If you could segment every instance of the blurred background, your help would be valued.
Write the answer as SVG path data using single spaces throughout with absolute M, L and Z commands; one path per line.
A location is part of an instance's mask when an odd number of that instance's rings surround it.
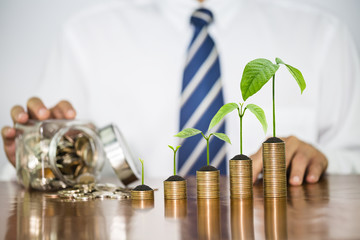
M 1 129 L 5 125 L 12 125 L 10 114 L 11 107 L 16 104 L 25 105 L 28 98 L 36 91 L 37 83 L 40 79 L 50 50 L 57 37 L 62 24 L 71 16 L 82 9 L 98 3 L 111 0 L 33 0 L 29 1 L 19 0 L 0 0 L 0 125 Z M 360 47 L 360 0 L 281 0 L 284 1 L 303 2 L 305 4 L 312 5 L 338 17 L 346 24 L 352 34 L 357 46 L 358 54 Z M 0 139 L 0 181 L 6 174 L 10 174 L 15 171 L 7 162 L 3 149 L 3 143 Z M 131 0 L 134 1 L 147 1 L 145 0 Z M 268 1 L 281 1 L 279 0 L 265 0 Z

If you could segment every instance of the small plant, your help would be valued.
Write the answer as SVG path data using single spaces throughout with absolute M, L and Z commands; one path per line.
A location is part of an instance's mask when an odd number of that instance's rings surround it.
M 257 118 L 260 122 L 262 126 L 265 133 L 266 135 L 267 127 L 267 123 L 265 115 L 263 110 L 258 106 L 254 104 L 249 104 L 244 107 L 244 103 L 238 103 L 240 104 L 233 103 L 229 103 L 222 106 L 215 115 L 211 121 L 209 126 L 209 130 L 219 123 L 226 115 L 236 109 L 238 110 L 238 114 L 240 119 L 240 154 L 242 154 L 243 153 L 242 148 L 242 120 L 245 113 L 246 109 L 249 109 Z
M 273 77 L 272 86 L 272 91 L 273 113 L 273 137 L 276 137 L 275 111 L 275 73 L 279 68 L 281 64 L 285 65 L 294 78 L 297 82 L 299 86 L 302 93 L 306 87 L 305 81 L 300 71 L 297 69 L 285 63 L 279 58 L 275 58 L 276 64 L 274 64 L 269 60 L 261 58 L 249 62 L 245 67 L 241 81 L 241 88 L 242 96 L 245 101 L 251 96 L 257 92 Z
M 174 168 L 173 170 L 174 172 L 174 177 L 176 174 L 176 154 L 178 150 L 181 146 L 182 145 L 180 145 L 175 148 L 169 145 L 167 146 L 172 149 L 174 153 L 174 161 L 173 159 L 174 163 L 173 169 Z
M 231 142 L 227 135 L 223 133 L 211 133 L 208 135 L 207 136 L 203 134 L 203 132 L 197 129 L 193 128 L 187 128 L 175 135 L 175 137 L 186 138 L 194 136 L 200 134 L 200 133 L 207 142 L 207 163 L 208 167 L 210 165 L 209 146 L 209 141 L 211 136 L 213 135 L 221 140 L 231 144 Z
M 144 185 L 144 163 L 142 159 L 140 158 L 138 159 L 140 160 L 142 167 L 142 185 Z

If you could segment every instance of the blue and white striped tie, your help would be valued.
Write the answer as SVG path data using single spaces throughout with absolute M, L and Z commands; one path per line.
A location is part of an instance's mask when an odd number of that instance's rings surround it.
M 213 15 L 208 9 L 200 8 L 194 12 L 191 18 L 191 23 L 195 28 L 195 32 L 188 49 L 188 53 L 183 78 L 181 98 L 180 130 L 191 127 L 201 130 L 205 135 L 212 117 L 224 103 L 221 82 L 219 58 L 218 53 L 213 40 L 208 33 L 208 26 L 213 20 Z M 178 168 L 180 175 L 194 175 L 198 169 L 206 164 L 206 142 L 200 135 L 185 139 L 182 139 L 181 144 L 182 146 L 179 152 Z M 224 142 L 214 137 L 210 138 L 210 164 L 218 168 L 222 174 L 226 174 L 226 151 Z M 225 121 L 215 127 L 211 132 L 225 132 Z

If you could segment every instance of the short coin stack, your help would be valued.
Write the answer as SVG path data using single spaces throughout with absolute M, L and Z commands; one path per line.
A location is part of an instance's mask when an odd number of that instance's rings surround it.
M 70 189 L 66 189 L 58 191 L 57 195 L 63 200 L 72 202 L 81 201 L 88 201 L 94 199 L 115 199 L 119 200 L 124 199 L 130 199 L 130 190 L 125 188 L 121 188 L 116 186 L 112 184 L 97 184 L 91 183 L 93 184 L 79 184 Z
M 175 200 L 180 199 L 185 199 L 187 198 L 186 187 L 186 180 L 181 180 L 183 181 L 164 181 L 164 198 L 167 199 Z
M 154 199 L 154 191 L 152 190 L 149 190 L 145 191 L 131 191 L 131 198 L 135 200 L 150 200 Z
M 264 197 L 286 197 L 287 193 L 286 171 L 285 152 L 285 142 L 263 142 L 263 167 L 264 171 L 263 175 L 264 187 Z
M 250 198 L 253 196 L 252 171 L 252 160 L 250 159 L 243 159 L 241 160 L 230 160 L 230 197 L 233 198 Z
M 219 170 L 213 171 L 203 171 L 199 170 L 198 172 L 197 170 L 197 178 L 196 176 L 197 182 L 197 197 L 200 198 L 219 198 L 220 194 L 219 185 L 219 178 L 220 172 Z

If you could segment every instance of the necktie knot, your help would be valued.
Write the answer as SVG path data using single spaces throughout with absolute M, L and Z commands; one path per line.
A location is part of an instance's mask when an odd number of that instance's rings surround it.
M 199 8 L 201 9 L 198 9 L 192 14 L 191 19 L 191 23 L 196 27 L 203 27 L 209 25 L 213 20 L 213 15 L 211 11 L 207 9 L 203 8 Z

